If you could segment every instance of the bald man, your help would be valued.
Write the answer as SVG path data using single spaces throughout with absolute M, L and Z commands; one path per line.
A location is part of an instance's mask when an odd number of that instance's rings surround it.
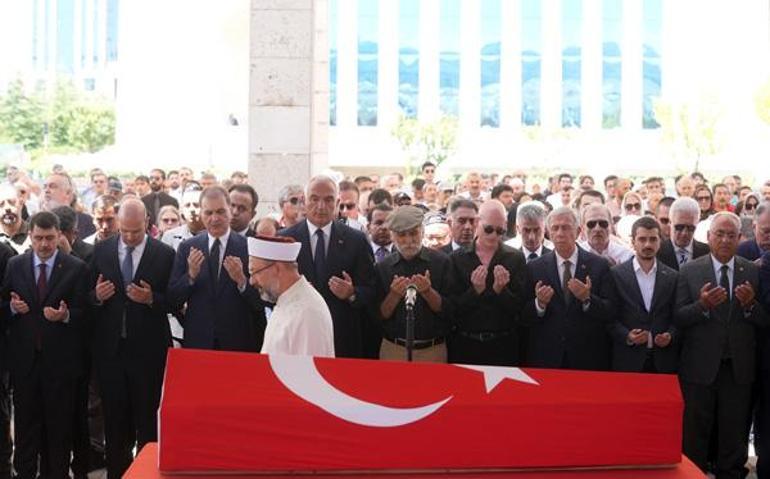
M 96 244 L 92 262 L 91 298 L 95 313 L 92 349 L 104 407 L 107 467 L 109 478 L 120 478 L 133 460 L 132 449 L 140 450 L 148 442 L 157 441 L 156 415 L 159 404 L 167 348 L 171 346 L 171 336 L 167 315 L 170 311 L 166 298 L 166 291 L 175 256 L 174 249 L 146 235 L 147 215 L 145 206 L 141 200 L 131 197 L 121 203 L 118 214 L 119 234 Z
M 503 204 L 497 200 L 489 200 L 481 205 L 476 227 L 475 238 L 470 247 L 454 251 L 451 256 L 453 297 L 456 305 L 457 330 L 449 342 L 449 361 L 455 363 L 507 366 L 514 366 L 520 363 L 518 347 L 519 341 L 516 328 L 523 305 L 526 268 L 525 258 L 521 252 L 502 243 L 506 230 L 507 214 Z

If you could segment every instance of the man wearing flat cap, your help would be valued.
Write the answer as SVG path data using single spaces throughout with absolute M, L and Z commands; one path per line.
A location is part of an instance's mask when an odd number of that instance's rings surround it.
M 446 255 L 422 246 L 423 227 L 422 223 L 424 214 L 421 209 L 413 206 L 402 206 L 389 215 L 387 224 L 392 236 L 395 251 L 376 265 L 378 299 L 376 303 L 376 313 L 383 322 L 383 339 L 380 349 L 380 359 L 395 360 L 405 360 L 407 356 L 406 347 L 406 311 L 404 298 L 408 287 L 412 284 L 418 292 L 414 308 L 415 318 L 415 337 L 413 355 L 414 361 L 447 362 L 446 338 L 450 328 L 450 310 L 447 296 L 450 290 L 451 262 Z
M 301 248 L 301 244 L 288 237 L 275 237 L 259 236 L 255 238 L 248 238 L 250 284 L 261 291 L 263 299 L 275 305 L 267 325 L 261 352 L 265 354 L 284 354 L 329 357 L 335 357 L 333 326 L 331 315 L 324 299 L 303 276 L 299 274 L 296 260 Z

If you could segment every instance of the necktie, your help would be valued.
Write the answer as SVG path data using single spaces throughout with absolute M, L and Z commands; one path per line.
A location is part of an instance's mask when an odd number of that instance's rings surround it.
M 729 267 L 727 265 L 723 265 L 720 269 L 720 286 L 725 289 L 728 295 L 728 301 L 732 300 L 731 299 L 731 291 L 729 279 L 728 274 Z
M 121 274 L 124 287 L 126 288 L 133 282 L 133 258 L 132 254 L 134 250 L 134 246 L 126 246 L 125 256 L 121 264 Z M 121 323 L 121 338 L 127 338 L 127 332 L 126 315 L 124 310 Z
M 39 266 L 40 269 L 37 283 L 38 295 L 41 306 L 43 306 L 43 302 L 47 291 L 47 264 L 42 262 Z M 38 321 L 35 331 L 35 347 L 36 351 L 42 351 L 42 329 Z
M 679 257 L 679 265 L 681 265 L 685 264 L 688 260 L 688 254 L 687 250 L 683 248 L 679 248 L 678 252 L 680 256 Z
M 572 280 L 571 265 L 571 261 L 564 261 L 563 266 L 564 266 L 563 283 L 562 288 L 564 293 L 564 297 L 565 303 L 568 306 L 570 302 L 572 295 L 568 287 L 568 283 L 571 278 Z
M 315 234 L 317 237 L 314 262 L 315 269 L 316 287 L 319 288 L 323 286 L 329 278 L 326 277 L 327 271 L 326 259 L 325 236 L 323 230 L 319 228 L 317 229 Z
M 219 278 L 220 266 L 219 262 L 220 258 L 220 251 L 221 243 L 219 238 L 216 238 L 210 250 L 208 259 L 210 272 L 212 276 L 213 283 L 216 285 Z
M 527 259 L 527 263 L 533 260 L 538 258 L 538 256 L 536 253 L 532 252 L 528 255 Z
M 376 263 L 379 263 L 385 258 L 387 254 L 387 250 L 385 247 L 381 246 L 382 247 L 379 247 L 375 253 L 375 257 Z

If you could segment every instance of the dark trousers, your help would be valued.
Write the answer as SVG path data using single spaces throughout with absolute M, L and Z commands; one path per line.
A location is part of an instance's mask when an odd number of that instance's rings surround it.
M 717 429 L 716 479 L 743 479 L 747 472 L 745 465 L 748 453 L 748 438 L 746 434 L 746 425 L 750 412 L 752 384 L 737 384 L 734 379 L 731 362 L 722 362 L 715 382 L 709 385 L 702 385 L 682 381 L 681 386 L 685 405 L 683 435 L 683 451 L 701 470 L 706 471 L 708 458 L 710 435 L 715 424 Z
M 448 344 L 449 363 L 500 366 L 519 366 L 518 347 L 519 340 L 517 335 L 513 333 L 485 341 L 469 338 L 458 332 L 450 337 Z
M 77 379 L 75 398 L 75 413 L 73 417 L 73 455 L 71 464 L 71 468 L 76 477 L 80 477 L 86 475 L 90 469 L 89 465 L 90 441 L 88 425 L 88 392 L 90 376 L 90 368 L 87 360 L 84 374 Z
M 157 411 L 159 406 L 163 374 L 163 363 L 159 362 L 156 368 L 142 367 L 139 362 L 131 358 L 122 344 L 118 353 L 114 358 L 100 358 L 96 363 L 105 421 L 106 454 L 108 479 L 119 479 L 128 468 L 133 460 L 133 448 L 141 449 L 146 443 L 157 441 Z
M 38 460 L 45 464 L 45 479 L 64 479 L 69 477 L 70 454 L 72 443 L 72 430 L 75 405 L 75 375 L 69 377 L 58 372 L 54 375 L 49 371 L 44 371 L 38 358 L 34 363 L 30 372 L 24 377 L 12 377 L 14 413 L 14 429 L 16 444 L 14 456 L 14 465 L 18 479 L 35 479 L 38 474 Z
M 10 479 L 11 475 L 11 459 L 13 451 L 13 444 L 10 432 L 11 411 L 9 378 L 7 373 L 0 373 L 0 479 Z
M 755 433 L 755 446 L 758 457 L 757 466 L 757 475 L 759 479 L 770 479 L 770 370 L 760 370 L 757 385 L 759 396 L 759 403 L 754 423 Z

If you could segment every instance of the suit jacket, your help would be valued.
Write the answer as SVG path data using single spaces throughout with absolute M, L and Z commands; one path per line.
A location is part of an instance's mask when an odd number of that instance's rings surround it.
M 551 252 L 553 250 L 543 245 L 541 249 L 541 256 L 546 255 L 546 254 Z M 526 257 L 526 254 L 523 249 L 524 248 L 518 248 L 517 250 L 521 252 L 524 255 L 525 263 L 527 259 Z
M 529 340 L 527 346 L 527 363 L 533 367 L 560 368 L 566 363 L 569 369 L 608 370 L 610 365 L 610 342 L 608 327 L 612 320 L 609 298 L 611 285 L 609 265 L 606 259 L 578 248 L 578 257 L 574 277 L 584 282 L 589 275 L 592 282 L 591 298 L 587 310 L 573 295 L 567 305 L 560 283 L 555 250 L 527 264 L 528 278 L 525 290 L 528 299 L 525 305 L 522 318 L 529 327 Z M 555 292 L 542 317 L 538 316 L 535 303 L 535 286 L 538 281 L 551 286 Z
M 657 255 L 658 260 L 667 266 L 678 271 L 679 269 L 679 262 L 675 252 L 675 248 L 671 238 L 663 241 Z M 693 252 L 691 261 L 705 255 L 709 255 L 710 251 L 708 244 L 702 243 L 696 240 L 693 240 Z
M 93 217 L 86 213 L 81 212 L 77 212 L 77 225 L 78 237 L 83 239 L 90 236 L 96 232 L 96 226 L 95 228 Z
M 761 305 L 765 308 L 765 312 L 770 314 L 770 251 L 763 253 L 761 263 L 759 269 L 759 281 L 760 287 L 757 298 Z M 764 328 L 759 331 L 759 339 L 760 367 L 765 371 L 770 371 L 770 328 Z
M 652 351 L 654 363 L 658 373 L 675 373 L 677 368 L 679 339 L 673 320 L 677 277 L 678 272 L 658 261 L 650 310 L 646 309 L 633 264 L 632 259 L 612 268 L 612 302 L 615 319 L 611 331 L 613 338 L 613 371 L 642 372 L 648 352 L 647 345 L 628 345 L 627 337 L 630 330 L 639 329 L 649 331 L 654 335 L 669 332 L 672 337 L 671 343 L 665 348 L 653 347 Z
M 215 349 L 258 352 L 261 348 L 266 323 L 264 313 L 264 305 L 257 292 L 248 282 L 242 294 L 239 290 L 222 265 L 218 281 L 215 286 L 212 274 L 208 266 L 209 247 L 208 242 L 208 235 L 205 231 L 180 243 L 176 255 L 167 293 L 172 309 L 181 309 L 186 302 L 187 307 L 182 324 L 184 328 L 184 348 Z M 225 251 L 225 256 L 234 256 L 240 259 L 247 278 L 248 255 L 246 239 L 231 230 Z M 189 282 L 187 259 L 192 246 L 202 251 L 205 257 L 198 276 L 191 286 Z
M 126 327 L 125 349 L 134 360 L 142 361 L 142 365 L 148 365 L 163 368 L 167 349 L 171 344 L 171 335 L 167 315 L 171 311 L 166 295 L 169 279 L 175 256 L 174 249 L 148 236 L 132 282 L 138 284 L 143 280 L 151 286 L 153 294 L 152 306 L 148 306 L 129 300 L 125 292 L 127 285 L 123 283 L 118 254 L 119 236 L 115 236 L 97 244 L 94 250 L 89 295 L 94 308 L 94 321 L 92 337 L 92 349 L 95 360 L 102 360 L 114 357 L 118 354 L 124 315 Z M 99 275 L 115 285 L 116 292 L 112 297 L 101 303 L 96 299 L 94 290 Z
M 154 210 L 154 201 L 155 193 L 150 193 L 140 198 L 145 205 L 148 214 L 150 218 L 150 223 L 157 226 L 157 216 L 156 218 L 157 211 Z M 178 208 L 179 206 L 178 202 L 176 199 L 164 192 L 158 192 L 159 204 L 158 210 L 163 207 L 170 205 Z
M 84 262 L 73 256 L 58 252 L 47 285 L 47 291 L 44 298 L 39 298 L 33 267 L 33 252 L 29 251 L 21 255 L 11 258 L 7 266 L 2 288 L 2 310 L 7 319 L 9 332 L 8 358 L 10 371 L 13 376 L 20 377 L 26 375 L 32 368 L 36 354 L 36 337 L 39 331 L 42 347 L 39 357 L 43 370 L 57 377 L 75 377 L 82 372 L 82 352 L 85 322 L 87 266 Z M 47 321 L 43 314 L 43 308 L 50 306 L 58 309 L 62 300 L 66 303 L 69 311 L 68 323 Z M 16 292 L 30 307 L 29 313 L 12 315 L 10 308 L 10 292 Z
M 719 284 L 714 271 L 711 254 L 685 264 L 680 271 L 677 287 L 675 323 L 682 332 L 682 350 L 680 360 L 679 373 L 682 380 L 702 385 L 710 385 L 715 381 L 723 356 L 727 355 L 731 358 L 735 381 L 739 384 L 750 384 L 755 378 L 757 340 L 755 327 L 767 325 L 768 319 L 764 309 L 759 303 L 749 312 L 745 312 L 736 298 L 717 307 L 706 314 L 698 303 L 701 288 L 709 281 L 713 286 Z M 752 285 L 755 291 L 759 291 L 759 268 L 751 262 L 735 255 L 733 286 L 747 281 Z
M 764 252 L 760 248 L 755 238 L 750 240 L 747 240 L 740 243 L 737 250 L 736 255 L 744 258 L 750 261 L 754 261 L 762 256 Z
M 376 295 L 374 262 L 372 250 L 366 236 L 361 232 L 338 222 L 333 222 L 326 255 L 326 259 L 329 276 L 321 279 L 316 277 L 307 221 L 303 221 L 291 227 L 280 231 L 279 235 L 291 237 L 302 244 L 298 259 L 299 271 L 319 292 L 325 300 L 330 310 L 333 322 L 335 342 L 335 353 L 337 357 L 362 357 L 362 323 L 366 306 L 374 301 Z M 352 277 L 355 290 L 355 300 L 351 302 L 341 300 L 331 293 L 328 286 L 329 277 L 336 276 L 341 277 L 344 270 Z
M 72 246 L 72 254 L 79 258 L 87 264 L 90 264 L 93 256 L 94 250 L 94 245 L 86 243 L 79 238 L 75 240 Z

